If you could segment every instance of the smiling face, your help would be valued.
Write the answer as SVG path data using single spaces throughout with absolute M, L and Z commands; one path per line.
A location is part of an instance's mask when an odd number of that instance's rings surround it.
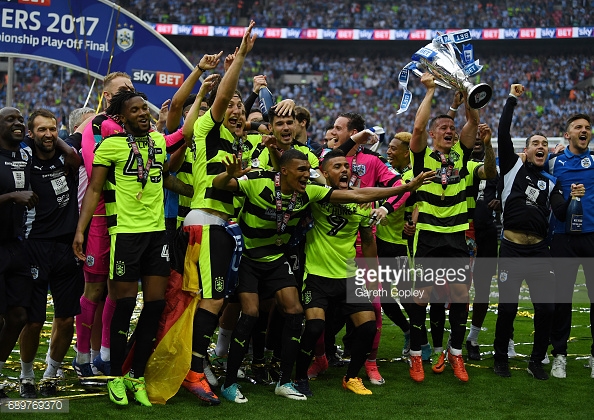
M 578 155 L 583 153 L 588 150 L 588 147 L 592 137 L 592 131 L 590 123 L 585 119 L 581 118 L 573 121 L 569 125 L 568 130 L 564 135 L 565 139 L 567 139 L 569 143 L 569 148 L 571 152 Z
M 347 190 L 349 186 L 349 182 L 351 175 L 350 165 L 345 156 L 338 156 L 324 161 L 323 166 L 323 173 L 326 179 L 327 184 L 333 188 L 344 190 Z
M 11 107 L 6 107 L 1 109 L 0 110 L 0 146 L 8 150 L 17 150 L 21 141 L 23 141 L 25 134 L 25 128 L 24 119 L 21 113 L 18 109 Z
M 548 142 L 547 138 L 541 135 L 536 134 L 530 137 L 527 147 L 525 148 L 526 160 L 530 162 L 539 167 L 543 167 L 547 156 L 548 148 Z
M 36 149 L 42 157 L 51 158 L 54 154 L 58 138 L 57 124 L 55 119 L 39 115 L 33 119 L 33 129 L 29 131 L 29 136 L 33 139 Z
M 142 136 L 147 134 L 151 127 L 151 117 L 148 104 L 141 96 L 135 96 L 124 102 L 122 113 L 123 112 L 119 119 L 125 124 L 126 131 L 136 136 Z
M 331 136 L 336 139 L 335 144 L 334 142 L 334 147 L 338 147 L 348 140 L 351 136 L 357 132 L 356 130 L 349 130 L 348 125 L 349 121 L 348 118 L 340 116 L 336 120 L 333 128 L 330 132 Z
M 240 121 L 242 115 L 243 109 L 243 103 L 241 99 L 238 95 L 234 95 L 230 101 L 225 112 L 223 124 L 231 133 L 235 133 L 237 126 Z
M 310 170 L 311 166 L 308 160 L 292 159 L 283 166 L 281 168 L 281 191 L 285 194 L 291 194 L 295 191 L 298 193 L 304 193 L 310 176 Z
M 388 160 L 392 166 L 398 170 L 401 170 L 407 166 L 410 162 L 410 152 L 408 144 L 394 137 L 390 142 L 387 151 L 387 156 Z
M 291 146 L 295 135 L 295 131 L 296 123 L 294 117 L 290 116 L 274 116 L 272 120 L 272 134 L 276 138 L 278 147 L 284 150 L 288 150 Z
M 454 121 L 449 118 L 438 118 L 433 124 L 430 129 L 429 134 L 433 139 L 434 149 L 444 153 L 448 154 L 455 143 L 455 128 Z

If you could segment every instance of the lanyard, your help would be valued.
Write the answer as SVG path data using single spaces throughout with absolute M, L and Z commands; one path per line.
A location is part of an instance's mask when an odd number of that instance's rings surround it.
M 359 147 L 359 148 L 353 157 L 353 159 L 351 163 L 351 170 L 352 172 L 351 177 L 349 181 L 349 188 L 353 187 L 355 184 L 358 178 L 357 170 L 357 157 L 361 149 L 361 147 Z
M 285 212 L 283 212 L 282 207 L 282 198 L 280 186 L 280 173 L 277 172 L 275 176 L 275 192 L 276 210 L 277 232 L 279 235 L 284 233 L 288 223 L 290 216 L 294 209 L 296 203 L 297 191 L 294 191 L 290 201 Z
M 436 152 L 441 161 L 441 167 L 440 171 L 442 187 L 445 190 L 448 184 L 451 175 L 453 170 L 453 165 L 450 159 L 446 160 L 445 155 L 439 151 Z
M 147 135 L 148 143 L 148 159 L 145 168 L 142 156 L 139 151 L 136 141 L 135 137 L 130 134 L 128 134 L 127 140 L 132 149 L 134 155 L 137 162 L 138 183 L 139 181 L 142 185 L 143 190 L 147 182 L 149 172 L 152 165 L 155 160 L 155 155 L 154 142 L 150 135 Z

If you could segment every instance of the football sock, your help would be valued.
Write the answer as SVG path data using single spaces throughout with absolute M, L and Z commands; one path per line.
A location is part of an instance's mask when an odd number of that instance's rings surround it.
M 218 323 L 218 315 L 214 314 L 207 310 L 202 308 L 198 308 L 194 317 L 193 328 L 192 349 L 191 370 L 198 373 L 204 373 L 204 359 L 211 341 L 211 338 Z
M 316 342 L 323 334 L 325 325 L 325 321 L 321 319 L 312 319 L 305 322 L 305 328 L 301 338 L 300 349 L 296 361 L 296 379 L 307 379 L 307 371 L 312 360 L 313 356 L 313 349 L 317 346 Z
M 352 378 L 358 377 L 360 370 L 363 366 L 370 350 L 377 330 L 375 321 L 368 321 L 355 328 L 354 333 L 354 337 L 351 349 L 351 360 L 348 366 L 346 374 L 346 381 Z
M 290 382 L 291 375 L 300 346 L 300 340 L 304 316 L 303 312 L 298 314 L 285 314 L 282 336 L 282 343 L 281 362 L 280 366 L 281 376 L 279 382 L 280 385 Z
M 249 339 L 258 319 L 257 317 L 252 316 L 242 313 L 233 332 L 229 349 L 229 353 L 227 361 L 227 369 L 224 387 L 227 388 L 237 382 L 237 373 L 249 346 Z
M 157 300 L 155 301 L 145 302 L 139 318 L 136 330 L 136 343 L 134 357 L 132 363 L 132 368 L 137 377 L 144 377 L 144 373 L 146 365 L 154 348 L 157 331 L 159 327 L 159 323 L 165 304 L 165 300 Z
M 116 307 L 112 319 L 110 328 L 111 338 L 111 374 L 114 376 L 122 376 L 122 368 L 125 358 L 130 320 L 136 304 L 136 297 L 128 297 L 116 300 Z

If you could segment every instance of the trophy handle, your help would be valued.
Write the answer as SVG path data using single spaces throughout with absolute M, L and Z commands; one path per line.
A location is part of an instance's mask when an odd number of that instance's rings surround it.
M 473 86 L 472 85 L 468 87 L 468 103 L 471 108 L 476 109 L 480 109 L 487 105 L 487 104 L 491 99 L 493 92 L 492 88 L 488 84 L 484 83 L 480 83 L 480 84 Z
M 427 60 L 422 60 L 422 62 L 419 62 L 416 67 L 411 70 L 414 74 L 420 78 L 421 78 L 424 72 L 428 72 L 434 75 L 435 76 L 435 74 L 431 71 L 427 69 L 428 65 L 430 65 L 430 64 Z M 453 89 L 453 87 L 444 82 L 438 78 L 439 77 L 434 77 L 434 81 L 436 85 L 449 89 Z M 422 68 L 417 68 L 420 67 Z

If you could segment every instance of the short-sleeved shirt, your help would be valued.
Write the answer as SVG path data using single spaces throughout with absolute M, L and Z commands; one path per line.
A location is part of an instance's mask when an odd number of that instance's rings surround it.
M 252 155 L 252 166 L 260 168 L 264 170 L 274 170 L 273 167 L 271 158 L 267 147 L 259 147 Z M 314 170 L 319 168 L 319 160 L 307 146 L 301 144 L 294 140 L 291 146 L 291 148 L 295 149 L 302 152 L 306 155 L 312 169 Z
M 277 224 L 275 190 L 275 178 L 276 172 L 266 171 L 255 171 L 238 180 L 240 194 L 245 194 L 245 201 L 239 216 L 239 222 L 245 241 L 245 250 L 243 256 L 258 261 L 266 262 L 275 260 L 283 256 L 287 244 L 300 220 L 306 213 L 307 207 L 313 202 L 327 202 L 330 198 L 332 190 L 322 186 L 314 185 L 307 185 L 305 192 L 297 195 L 294 209 L 291 213 L 285 230 L 281 235 L 277 231 Z M 282 194 L 282 211 L 285 212 L 293 196 Z M 282 245 L 276 245 L 282 241 Z
M 57 151 L 52 159 L 43 160 L 33 155 L 33 164 L 31 170 L 31 189 L 39 196 L 39 202 L 35 207 L 27 212 L 25 236 L 29 239 L 53 239 L 69 235 L 73 235 L 76 230 L 78 218 L 77 187 L 78 183 L 74 171 L 68 172 L 64 165 L 64 156 L 61 152 Z
M 223 162 L 224 158 L 228 157 L 235 153 L 234 147 L 237 143 L 232 133 L 220 122 L 214 121 L 210 109 L 194 123 L 194 138 L 196 145 L 196 157 L 193 164 L 194 194 L 191 204 L 191 209 L 207 208 L 231 215 L 234 213 L 233 198 L 233 193 L 228 191 L 216 189 L 211 185 L 215 177 L 226 170 Z
M 426 147 L 422 152 L 411 154 L 411 161 L 414 177 L 425 171 L 437 171 L 436 175 L 429 184 L 422 185 L 416 192 L 416 196 L 419 212 L 417 224 L 417 229 L 443 233 L 450 233 L 468 230 L 469 225 L 468 220 L 468 206 L 466 198 L 466 190 L 467 176 L 474 176 L 473 172 L 469 174 L 467 166 L 472 150 L 464 147 L 459 141 L 452 147 L 444 165 L 439 153 Z M 446 184 L 442 183 L 442 170 L 446 170 L 451 165 L 451 173 Z
M 21 148 L 17 151 L 11 151 L 0 148 L 0 195 L 18 191 L 26 191 L 30 189 L 30 172 L 32 161 L 32 157 L 31 148 Z M 11 241 L 23 236 L 24 219 L 26 207 L 8 202 L 0 206 L 0 219 L 2 222 L 2 228 L 0 228 L 0 243 Z
M 357 268 L 355 261 L 356 251 L 355 244 L 360 227 L 370 227 L 370 207 L 363 208 L 358 204 L 333 204 L 325 201 L 324 203 L 312 203 L 311 208 L 315 226 L 306 233 L 305 252 L 306 256 L 305 273 L 336 279 L 343 279 L 354 276 Z
M 103 166 L 109 168 L 108 176 L 103 189 L 109 233 L 113 235 L 119 233 L 139 233 L 164 230 L 163 179 L 162 169 L 166 159 L 166 148 L 165 139 L 162 134 L 155 132 L 149 133 L 155 144 L 155 163 L 151 166 L 145 188 L 138 179 L 137 161 L 126 137 L 115 135 L 106 138 L 96 147 L 93 166 Z M 148 159 L 148 144 L 147 137 L 136 137 L 136 142 L 145 167 Z
M 414 199 L 409 198 L 406 203 L 387 215 L 386 218 L 386 222 L 376 226 L 376 237 L 386 242 L 395 244 L 408 245 L 408 237 L 403 237 L 404 225 L 408 220 L 407 216 L 412 214 L 412 209 L 414 206 Z M 402 172 L 402 182 L 409 182 L 413 178 L 412 174 L 412 170 L 409 169 Z

